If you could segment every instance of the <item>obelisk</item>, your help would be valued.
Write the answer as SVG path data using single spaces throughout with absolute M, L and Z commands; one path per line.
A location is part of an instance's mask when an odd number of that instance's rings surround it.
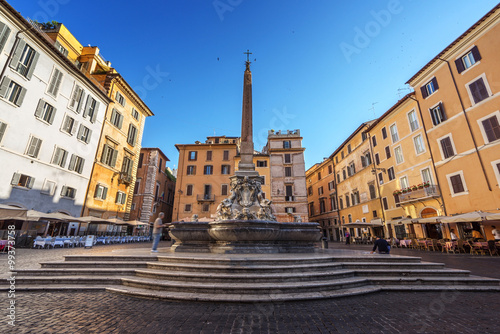
M 254 145 L 253 144 L 253 132 L 252 109 L 252 74 L 250 68 L 249 54 L 251 54 L 248 49 L 245 53 L 247 55 L 246 68 L 244 74 L 243 94 L 242 111 L 241 139 L 240 154 L 241 159 L 238 165 L 238 171 L 234 174 L 241 176 L 257 176 L 258 174 L 255 170 L 255 165 L 253 162 Z

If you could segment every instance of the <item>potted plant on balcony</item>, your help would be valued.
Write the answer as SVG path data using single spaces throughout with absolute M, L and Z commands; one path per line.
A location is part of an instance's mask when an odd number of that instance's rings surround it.
M 402 188 L 402 193 L 407 193 L 408 191 L 407 187 L 406 189 L 405 187 L 403 190 Z
M 395 190 L 393 193 L 394 196 L 399 195 L 402 193 L 401 190 Z
M 425 186 L 421 183 L 422 184 L 418 184 L 418 189 L 423 189 L 424 187 Z
M 426 187 L 424 188 L 430 187 L 430 182 L 428 181 L 426 182 L 425 182 L 423 186 Z
M 413 192 L 414 191 L 418 190 L 418 187 L 415 185 L 414 184 L 411 188 Z

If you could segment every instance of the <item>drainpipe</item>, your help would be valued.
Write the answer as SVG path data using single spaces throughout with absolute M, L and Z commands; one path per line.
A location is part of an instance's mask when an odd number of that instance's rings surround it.
M 335 183 L 334 181 L 335 189 L 335 200 L 337 211 L 337 217 L 340 228 L 339 239 L 341 242 L 345 241 L 344 236 L 344 232 L 341 219 L 340 218 L 340 209 L 338 199 L 338 194 L 337 181 L 336 165 L 333 157 L 332 155 L 332 160 L 334 177 Z
M 415 101 L 416 101 L 418 110 L 423 128 L 424 129 L 424 133 L 426 140 L 431 159 L 434 172 L 436 176 L 436 180 L 442 202 L 443 211 L 445 216 L 447 216 L 447 212 L 443 195 L 442 194 L 441 186 L 434 159 L 432 150 L 430 148 L 429 139 L 427 133 L 427 131 L 420 106 L 419 101 L 413 97 L 411 95 L 409 98 Z
M 469 132 L 471 136 L 475 149 L 476 154 L 478 157 L 484 177 L 486 181 L 488 188 L 488 189 L 491 193 L 492 190 L 489 179 L 488 179 L 483 162 L 478 150 L 477 144 L 470 125 L 470 122 L 467 116 L 463 102 L 462 98 L 459 91 L 450 65 L 448 61 L 444 59 L 440 58 L 438 58 L 438 59 L 447 63 L 449 71 L 453 81 L 455 89 L 461 105 L 462 109 L 462 111 L 466 120 Z

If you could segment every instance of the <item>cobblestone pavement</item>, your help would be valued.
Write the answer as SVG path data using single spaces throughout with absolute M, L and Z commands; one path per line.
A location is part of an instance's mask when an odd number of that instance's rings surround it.
M 437 292 L 433 293 L 389 292 L 327 300 L 301 302 L 245 304 L 241 303 L 218 303 L 172 302 L 141 299 L 101 292 L 86 292 L 38 293 L 18 293 L 15 298 L 16 316 L 15 327 L 8 325 L 8 299 L 2 296 L 0 304 L 0 333 L 182 333 L 500 333 L 500 324 L 498 317 L 500 310 L 500 293 L 488 292 Z M 18 249 L 16 253 L 17 268 L 39 268 L 38 262 L 62 260 L 64 254 L 95 254 L 121 249 L 129 249 L 150 247 L 146 242 L 135 244 L 99 246 L 90 249 L 65 249 L 43 250 Z M 426 261 L 443 262 L 442 258 L 455 263 L 465 267 L 475 274 L 482 272 L 495 273 L 489 277 L 496 277 L 500 269 L 497 260 L 490 257 L 444 254 L 395 249 L 392 254 L 422 256 Z M 370 246 L 330 244 L 330 248 L 346 248 L 368 250 Z M 6 255 L 0 255 L 1 267 L 6 268 Z M 160 247 L 168 246 L 168 242 L 163 242 Z M 426 260 L 425 256 L 435 256 Z

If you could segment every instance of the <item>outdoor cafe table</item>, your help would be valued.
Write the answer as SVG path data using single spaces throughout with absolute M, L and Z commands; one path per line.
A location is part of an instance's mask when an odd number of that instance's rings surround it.
M 7 247 L 8 240 L 0 240 L 0 251 L 5 251 L 6 245 Z
M 419 245 L 422 245 L 427 249 L 429 245 L 432 245 L 432 241 L 430 240 L 418 240 Z
M 445 243 L 445 248 L 449 251 L 450 251 L 454 250 L 457 245 L 457 242 L 455 241 L 448 241 L 446 242 Z
M 407 248 L 411 245 L 411 240 L 407 239 L 403 240 L 400 240 L 400 246 L 403 246 Z

